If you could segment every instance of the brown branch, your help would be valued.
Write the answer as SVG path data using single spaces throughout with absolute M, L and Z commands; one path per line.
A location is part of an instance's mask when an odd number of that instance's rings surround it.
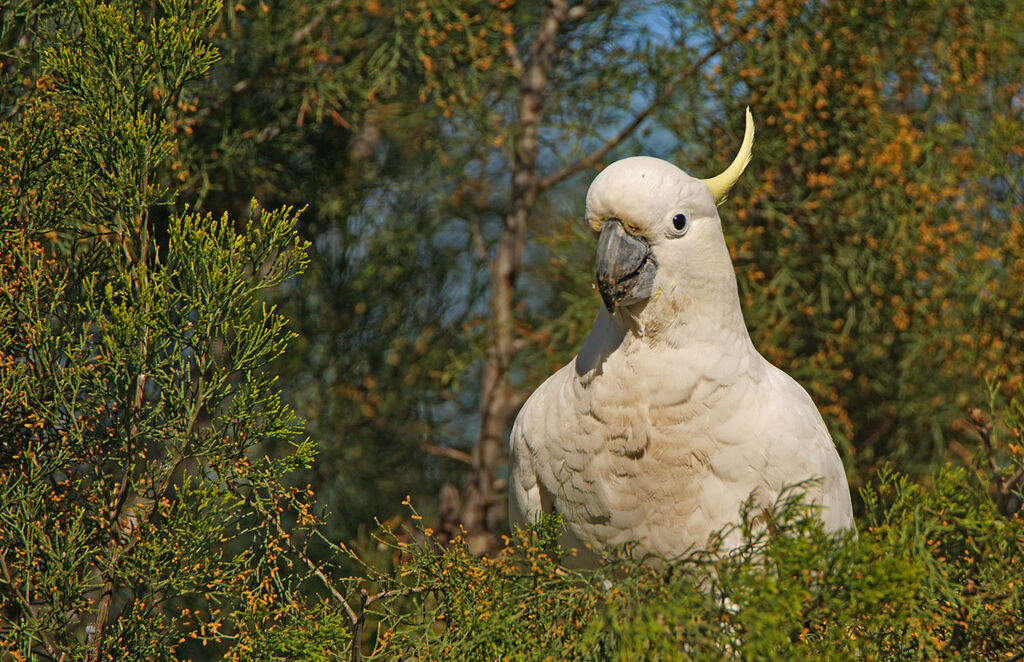
M 567 22 L 576 21 L 581 19 L 588 13 L 589 9 L 582 5 L 578 5 L 569 9 L 566 16 Z
M 1013 475 L 1005 481 L 1005 484 L 1008 492 L 1014 490 L 1022 483 L 1024 483 L 1024 465 L 1021 465 Z
M 297 46 L 307 38 L 318 27 L 319 27 L 332 11 L 338 7 L 344 0 L 332 0 L 320 13 L 305 25 L 303 26 L 294 33 L 288 43 L 289 47 L 293 48 Z
M 306 554 L 297 548 L 292 539 L 283 529 L 278 521 L 272 518 L 261 508 L 259 508 L 266 518 L 274 524 L 278 534 L 299 558 L 313 573 L 321 582 L 335 600 L 341 604 L 349 618 L 354 623 L 357 617 L 357 615 L 348 602 L 334 586 L 318 565 L 313 562 Z
M 192 440 L 187 440 L 184 454 L 177 458 L 156 489 L 152 492 L 153 496 L 148 511 L 142 519 L 148 527 L 153 525 L 163 499 L 167 496 L 175 475 L 182 464 L 193 456 L 188 454 Z M 191 435 L 194 431 L 199 412 L 202 408 L 203 388 L 203 380 L 201 374 L 198 379 L 195 397 L 197 403 L 190 416 L 188 425 L 186 429 L 186 435 Z M 119 551 L 118 559 L 129 552 L 141 540 L 143 526 L 135 526 L 131 536 Z M 141 408 L 142 400 L 141 396 L 144 389 L 144 381 L 141 389 L 137 391 L 134 405 L 137 409 Z M 132 429 L 132 435 L 137 434 L 137 420 Z M 127 471 L 121 485 L 126 487 Z M 145 378 L 145 375 L 139 375 L 140 379 Z M 120 518 L 119 512 L 115 517 Z
M 92 624 L 92 633 L 88 635 L 89 647 L 85 657 L 87 662 L 96 662 L 100 657 L 105 628 L 116 586 L 115 568 L 122 555 L 132 547 L 140 534 L 140 529 L 136 528 L 128 545 L 119 549 L 120 519 L 126 501 L 131 481 L 132 462 L 126 461 L 124 472 L 108 516 L 109 538 L 108 547 L 109 559 L 106 567 L 101 572 L 103 586 L 96 614 Z M 144 211 L 135 216 L 135 228 L 139 249 L 136 257 L 122 239 L 121 249 L 127 256 L 133 272 L 133 278 L 139 298 L 143 300 L 148 282 L 147 272 L 149 249 L 148 211 Z M 137 441 L 148 375 L 140 369 L 136 379 L 135 391 L 129 412 L 130 422 L 127 441 L 129 453 Z M 148 337 L 149 331 L 147 326 L 138 344 L 141 365 L 143 369 L 148 356 Z M 145 190 L 149 186 L 144 172 L 141 176 L 140 190 Z
M 301 550 L 297 547 L 290 535 L 285 532 L 278 519 L 274 518 L 267 510 L 260 505 L 257 500 L 247 498 L 246 501 L 251 503 L 267 523 L 272 523 L 279 537 L 307 567 L 329 592 L 334 600 L 341 604 L 348 617 L 353 628 L 353 660 L 357 661 L 361 659 L 361 652 L 357 652 L 355 629 L 361 615 L 356 613 L 349 603 L 320 568 Z
M 266 522 L 273 525 L 279 537 L 306 566 L 330 593 L 333 599 L 341 605 L 349 619 L 352 630 L 352 641 L 351 658 L 353 662 L 360 662 L 362 658 L 361 648 L 363 623 L 368 594 L 363 588 L 360 592 L 361 609 L 358 614 L 321 569 L 300 549 L 294 543 L 292 537 L 285 532 L 278 519 L 273 516 L 254 499 L 253 505 Z
M 118 547 L 119 521 L 127 496 L 130 479 L 130 467 L 125 467 L 123 476 L 113 500 L 113 504 L 108 514 L 108 523 L 110 539 L 109 544 L 110 555 L 108 565 L 101 573 L 104 581 L 100 600 L 92 626 L 93 630 L 89 637 L 90 646 L 85 659 L 89 662 L 99 660 L 104 632 L 115 589 L 114 567 L 122 555 Z M 142 394 L 144 390 L 146 378 L 145 374 L 139 374 L 137 381 L 137 392 L 133 403 L 131 436 L 133 440 L 138 428 L 138 410 L 141 406 Z
M 713 57 L 737 40 L 741 33 L 737 33 L 730 38 L 718 44 L 687 69 L 670 80 L 658 95 L 624 127 L 613 137 L 586 156 L 539 181 L 538 186 L 542 191 L 551 187 L 579 172 L 594 165 L 600 161 L 613 149 L 628 137 L 659 107 L 664 104 L 684 81 L 694 75 Z
M 351 658 L 352 662 L 360 662 L 362 658 L 362 642 L 363 630 L 365 619 L 365 609 L 369 595 L 365 589 L 360 589 L 360 613 L 353 619 L 352 632 L 352 639 Z
M 362 658 L 362 640 L 365 621 L 365 616 L 367 608 L 377 601 L 386 598 L 411 595 L 427 591 L 429 587 L 416 587 L 407 589 L 394 589 L 380 592 L 371 596 L 364 588 L 360 590 L 360 613 L 353 619 L 353 631 L 352 652 L 351 656 L 352 662 L 360 662 Z
M 473 463 L 471 454 L 458 449 L 442 447 L 437 445 L 424 443 L 419 447 L 423 450 L 428 453 L 451 459 L 471 465 Z
M 468 223 L 475 251 L 476 251 L 478 259 L 485 264 L 489 264 L 489 257 L 479 224 L 472 221 L 469 221 Z
M 994 476 L 1001 482 L 1002 478 L 998 465 L 995 459 L 995 452 L 991 440 L 991 434 L 992 426 L 991 422 L 986 422 L 981 414 L 980 410 L 974 409 L 969 412 L 969 418 L 982 442 L 989 467 Z
M 430 588 L 423 586 L 404 589 L 393 589 L 381 592 L 368 597 L 365 606 L 369 606 L 379 600 L 394 597 L 404 597 L 424 592 L 430 590 Z
M 993 423 L 986 420 L 980 409 L 973 408 L 968 411 L 968 418 L 982 442 L 991 476 L 992 484 L 989 489 L 990 495 L 995 502 L 1000 513 L 1008 516 L 1012 514 L 1009 509 L 1012 493 L 1024 480 L 1024 465 L 1020 466 L 1010 477 L 1005 477 L 996 459 L 996 455 L 992 438 Z
M 519 75 L 523 72 L 524 64 L 515 43 L 514 38 L 510 37 L 503 42 L 503 45 L 506 55 L 509 59 L 514 73 Z

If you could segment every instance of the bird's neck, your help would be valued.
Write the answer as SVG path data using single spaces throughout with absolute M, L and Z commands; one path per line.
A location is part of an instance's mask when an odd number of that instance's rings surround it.
M 713 344 L 725 342 L 747 346 L 753 350 L 740 305 L 737 289 L 734 281 L 718 287 L 705 285 L 698 287 L 669 283 L 658 288 L 650 300 L 618 311 L 611 320 L 625 329 L 624 343 L 641 343 L 671 347 L 684 347 L 696 342 Z
M 643 371 L 657 370 L 675 372 L 676 378 L 671 383 L 677 388 L 691 388 L 695 383 L 677 370 L 681 351 L 691 377 L 703 375 L 714 364 L 718 379 L 723 378 L 720 360 L 728 355 L 736 370 L 763 370 L 764 362 L 754 347 L 745 326 L 736 293 L 732 298 L 659 301 L 655 298 L 611 315 L 602 307 L 574 362 L 576 374 L 584 388 L 604 374 L 637 374 L 636 360 L 643 364 Z M 669 382 L 653 380 L 661 389 Z M 649 363 L 653 355 L 659 357 L 654 364 Z

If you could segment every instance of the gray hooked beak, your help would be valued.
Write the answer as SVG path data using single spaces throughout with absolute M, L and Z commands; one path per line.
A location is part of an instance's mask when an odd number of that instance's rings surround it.
M 622 305 L 629 305 L 651 297 L 657 266 L 647 241 L 626 231 L 619 219 L 610 218 L 603 224 L 597 244 L 596 263 L 597 284 L 605 306 L 610 313 L 614 314 L 616 307 Z

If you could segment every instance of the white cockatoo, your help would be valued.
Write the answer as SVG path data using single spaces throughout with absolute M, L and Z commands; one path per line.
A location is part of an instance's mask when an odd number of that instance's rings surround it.
M 709 180 L 696 179 L 664 160 L 642 156 L 623 159 L 608 166 L 594 179 L 586 198 L 586 221 L 597 234 L 596 279 L 604 305 L 576 358 L 545 381 L 530 397 L 518 415 L 510 437 L 510 520 L 515 526 L 530 523 L 546 512 L 559 512 L 564 524 L 563 546 L 578 549 L 575 565 L 594 564 L 593 554 L 619 544 L 635 543 L 634 552 L 671 558 L 706 547 L 710 535 L 739 522 L 741 507 L 749 497 L 768 508 L 784 488 L 811 479 L 805 500 L 815 505 L 827 531 L 853 528 L 850 492 L 841 459 L 814 402 L 798 383 L 759 354 L 748 335 L 740 305 L 736 278 L 716 207 L 750 161 L 754 123 L 748 109 L 741 152 L 725 172 Z M 736 530 L 724 539 L 725 550 L 740 545 L 743 535 Z

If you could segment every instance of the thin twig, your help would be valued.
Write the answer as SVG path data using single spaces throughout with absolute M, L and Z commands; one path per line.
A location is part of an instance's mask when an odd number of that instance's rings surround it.
M 417 587 L 403 589 L 393 589 L 381 592 L 368 597 L 365 606 L 367 607 L 379 600 L 394 597 L 406 597 L 410 595 L 419 594 L 431 589 L 425 586 Z
M 471 221 L 468 223 L 474 247 L 478 258 L 482 263 L 487 264 L 489 263 L 489 258 L 487 250 L 480 227 L 477 223 Z
M 360 662 L 362 658 L 362 636 L 365 619 L 365 610 L 369 596 L 365 589 L 360 589 L 360 599 L 361 607 L 360 612 L 357 617 L 353 620 L 351 658 L 352 662 Z
M 365 622 L 365 615 L 368 607 L 379 600 L 387 598 L 411 595 L 427 591 L 429 587 L 416 587 L 407 589 L 394 589 L 380 592 L 371 596 L 364 588 L 360 590 L 360 601 L 361 607 L 359 615 L 353 621 L 352 662 L 360 662 L 362 658 L 362 640 Z
M 109 523 L 110 535 L 109 548 L 110 554 L 109 561 L 101 573 L 104 581 L 99 604 L 93 623 L 93 632 L 89 635 L 90 647 L 86 655 L 86 661 L 99 660 L 105 627 L 113 597 L 115 589 L 115 567 L 121 556 L 121 551 L 118 547 L 119 528 L 118 523 L 125 502 L 130 481 L 130 467 L 125 467 L 123 476 L 113 500 L 113 505 L 109 513 Z M 139 374 L 138 382 L 140 391 L 144 388 L 145 380 L 145 374 Z M 132 439 L 137 429 L 137 423 L 133 420 L 132 429 Z M 137 406 L 141 406 L 140 399 L 137 395 L 136 400 Z
M 1012 514 L 1009 509 L 1012 494 L 1024 480 L 1024 465 L 1020 466 L 1010 477 L 1004 476 L 995 456 L 996 455 L 991 436 L 993 422 L 984 420 L 981 410 L 975 408 L 968 411 L 968 417 L 983 444 L 987 462 L 991 473 L 994 489 L 991 494 L 1000 513 L 1008 516 Z
M 335 587 L 319 567 L 293 544 L 290 537 L 287 537 L 288 544 L 304 563 L 329 591 L 334 599 L 341 604 L 346 613 L 353 622 L 357 619 L 357 615 L 348 602 Z M 275 521 L 280 536 L 284 533 L 279 524 Z
M 352 622 L 354 623 L 358 617 L 356 613 L 345 599 L 319 567 L 301 550 L 295 545 L 290 535 L 286 533 L 278 520 L 271 516 L 257 501 L 251 501 L 259 514 L 269 523 L 273 524 L 278 535 L 318 579 L 331 594 L 334 599 L 341 604 Z
M 991 439 L 991 424 L 982 422 L 980 419 L 976 420 L 972 418 L 977 433 L 982 440 L 988 464 L 994 476 L 1002 483 L 1002 476 L 995 458 L 995 454 Z
M 1019 484 L 1024 483 L 1024 465 L 1021 465 L 1013 475 L 1013 476 L 1006 480 L 1005 484 L 1007 487 L 1007 491 L 1011 491 L 1019 486 Z
M 426 443 L 419 447 L 426 452 L 458 461 L 472 466 L 472 457 L 470 453 L 454 448 L 448 448 Z
M 516 75 L 521 75 L 524 68 L 524 64 L 522 60 L 515 42 L 514 38 L 511 36 L 503 42 L 503 45 L 505 52 L 511 63 L 513 71 Z
M 37 611 L 32 603 L 30 596 L 22 596 L 20 591 L 15 590 L 15 584 L 13 576 L 8 565 L 4 554 L 0 550 L 0 567 L 8 584 L 23 606 L 28 612 L 34 621 L 39 621 L 39 616 Z M 47 630 L 42 630 L 41 635 L 45 646 L 51 657 L 55 658 L 57 654 L 57 649 L 52 637 L 52 633 Z
M 318 15 L 294 33 L 289 41 L 289 47 L 293 48 L 297 46 L 302 42 L 326 19 L 329 14 L 341 4 L 345 0 L 332 0 Z

